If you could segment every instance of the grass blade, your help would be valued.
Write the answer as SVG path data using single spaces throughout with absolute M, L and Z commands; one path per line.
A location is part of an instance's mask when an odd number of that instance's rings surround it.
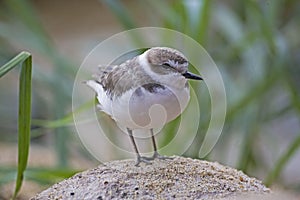
M 31 110 L 31 87 L 32 65 L 32 59 L 31 55 L 27 52 L 22 52 L 12 59 L 7 63 L 0 68 L 0 78 L 4 75 L 9 71 L 17 66 L 22 62 L 22 66 L 20 74 L 19 87 L 19 105 L 18 128 L 18 166 L 16 183 L 15 190 L 13 195 L 13 199 L 15 199 L 22 185 L 25 170 L 27 166 L 30 138 L 30 132 Z
M 202 44 L 204 43 L 206 38 L 205 37 L 208 29 L 210 13 L 210 7 L 211 1 L 207 0 L 204 0 L 203 3 L 201 10 L 201 18 L 200 18 L 196 33 L 198 33 L 197 41 Z
M 38 182 L 36 183 L 45 184 L 53 184 L 58 181 L 68 178 L 81 171 L 77 170 L 76 170 L 68 168 L 52 168 L 36 167 L 30 168 L 29 166 L 24 174 L 24 178 L 25 176 L 27 180 L 32 180 Z M 14 167 L 0 167 L 0 171 L 1 171 L 0 175 L 1 179 L 0 180 L 0 184 L 5 184 L 14 180 L 16 168 Z
M 33 180 L 42 184 L 52 184 L 54 183 L 70 177 L 74 175 L 80 171 L 68 168 L 64 169 L 65 168 L 34 168 L 32 169 L 28 169 L 25 174 L 26 178 L 29 180 Z
M 30 56 L 31 55 L 27 52 L 22 52 L 16 56 L 8 62 L 1 67 L 0 70 L 0 79 L 3 76 L 12 69 L 16 67 L 18 64 L 22 62 Z
M 247 95 L 228 109 L 227 115 L 226 117 L 227 123 L 233 119 L 237 114 L 239 112 L 253 101 L 261 96 L 265 94 L 265 92 L 269 90 L 275 83 L 279 78 L 281 74 L 279 70 L 274 69 L 274 71 L 270 74 L 268 79 L 262 81 L 251 89 L 250 90 Z
M 269 186 L 275 181 L 279 178 L 278 177 L 288 162 L 297 151 L 300 147 L 300 135 L 294 139 L 294 140 L 283 155 L 279 158 L 275 165 L 275 166 L 272 171 L 270 171 L 265 180 L 265 185 Z M 291 78 L 284 71 L 284 76 L 283 76 L 289 91 L 290 91 L 292 104 L 294 108 L 298 111 L 298 116 L 300 116 L 300 102 L 298 93 L 291 81 Z
M 32 58 L 30 55 L 23 63 L 20 75 L 19 90 L 19 106 L 18 133 L 18 170 L 15 190 L 13 198 L 15 198 L 19 191 L 23 182 L 24 172 L 27 166 L 28 157 L 30 141 L 30 132 L 31 110 L 31 86 L 32 64 Z
M 136 24 L 130 15 L 128 10 L 126 8 L 122 3 L 120 0 L 101 0 L 105 5 L 109 7 L 109 8 L 114 14 L 118 19 L 120 21 L 124 28 L 129 29 L 135 28 L 136 27 L 135 23 Z
M 84 111 L 87 109 L 92 107 L 93 105 L 94 107 L 94 99 L 93 99 L 82 105 L 77 108 L 72 112 L 61 118 L 56 120 L 47 120 L 33 119 L 32 121 L 32 125 L 41 127 L 46 128 L 56 128 L 63 127 L 67 126 L 74 125 L 74 119 L 73 117 L 74 115 Z
M 300 134 L 292 143 L 283 155 L 280 157 L 275 165 L 274 169 L 270 172 L 264 182 L 266 186 L 269 186 L 277 179 L 284 167 L 290 159 L 296 152 L 299 149 L 300 145 Z

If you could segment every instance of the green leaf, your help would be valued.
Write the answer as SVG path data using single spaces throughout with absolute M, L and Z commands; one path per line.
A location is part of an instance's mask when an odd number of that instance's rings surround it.
M 276 163 L 273 169 L 267 176 L 267 177 L 264 182 L 266 186 L 270 186 L 278 177 L 283 169 L 286 165 L 288 161 L 289 161 L 299 148 L 300 146 L 300 134 L 292 143 L 288 148 L 284 154 L 282 155 L 281 156 Z
M 270 74 L 269 75 L 268 79 L 264 80 L 261 81 L 248 92 L 246 96 L 229 108 L 227 114 L 227 122 L 233 119 L 239 111 L 240 111 L 252 102 L 265 94 L 265 92 L 269 90 L 273 86 L 280 76 L 281 75 L 279 70 L 274 69 L 272 73 Z
M 30 141 L 30 132 L 31 110 L 31 86 L 32 64 L 32 57 L 30 56 L 23 62 L 20 75 L 19 90 L 19 113 L 18 126 L 19 130 L 18 143 L 18 171 L 17 175 L 16 186 L 14 194 L 14 198 L 15 198 L 21 187 L 23 180 L 23 174 L 27 166 L 28 157 Z
M 210 7 L 211 1 L 209 0 L 205 0 L 201 3 L 203 3 L 201 7 L 201 15 L 197 29 L 196 33 L 198 33 L 198 37 L 196 38 L 198 42 L 202 44 L 204 43 L 206 38 L 205 37 L 208 29 L 210 13 Z
M 68 178 L 79 172 L 80 171 L 72 169 L 66 168 L 34 168 L 32 169 L 28 169 L 25 174 L 26 178 L 30 180 L 33 180 L 39 182 L 43 184 L 52 184 L 57 181 Z
M 126 8 L 122 3 L 120 0 L 103 0 L 100 2 L 102 2 L 107 6 L 108 6 L 124 27 L 124 28 L 129 29 L 135 28 L 136 27 L 135 23 L 136 24 L 132 18 L 129 14 L 129 12 Z
M 31 87 L 32 65 L 32 58 L 30 53 L 26 52 L 22 52 L 12 59 L 7 63 L 0 68 L 0 78 L 4 75 L 9 71 L 17 66 L 22 62 L 22 66 L 20 74 L 19 89 L 19 105 L 18 128 L 18 166 L 16 184 L 15 190 L 13 195 L 13 199 L 15 199 L 22 185 L 25 170 L 27 166 L 30 138 L 30 132 L 31 110 Z
M 52 184 L 63 179 L 68 178 L 79 172 L 80 171 L 68 168 L 52 168 L 36 167 L 30 168 L 29 166 L 24 174 L 24 177 L 28 180 L 32 180 L 42 184 Z M 16 173 L 15 174 L 16 168 L 14 167 L 0 167 L 0 184 L 4 184 L 13 181 Z
M 0 68 L 0 78 L 6 74 L 8 72 L 14 68 L 19 64 L 21 63 L 30 56 L 30 53 L 26 52 L 22 52 L 16 56 L 5 64 Z
M 72 125 L 74 125 L 74 121 L 73 116 L 74 115 L 86 110 L 86 109 L 91 107 L 94 106 L 94 99 L 91 100 L 75 109 L 74 110 L 74 111 L 59 119 L 55 120 L 49 120 L 33 119 L 32 121 L 32 125 L 38 126 L 46 128 L 57 128 Z

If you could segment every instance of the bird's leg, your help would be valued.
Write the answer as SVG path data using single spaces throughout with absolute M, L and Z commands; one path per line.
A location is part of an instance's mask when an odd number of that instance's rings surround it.
M 173 159 L 170 157 L 164 156 L 159 154 L 158 152 L 156 143 L 153 131 L 153 129 L 150 129 L 152 141 L 153 145 L 154 153 L 152 157 L 148 158 L 145 159 L 149 160 L 153 160 L 157 158 L 158 159 Z
M 137 158 L 135 166 L 139 166 L 140 162 L 145 162 L 143 163 L 149 164 L 150 162 L 146 158 L 141 156 L 138 151 L 138 149 L 133 136 L 132 131 L 131 129 L 127 128 L 128 133 L 131 141 L 133 145 L 135 152 L 137 156 Z

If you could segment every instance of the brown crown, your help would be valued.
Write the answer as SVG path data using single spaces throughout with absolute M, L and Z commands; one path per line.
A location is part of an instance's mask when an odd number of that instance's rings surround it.
M 161 65 L 165 63 L 168 63 L 169 60 L 173 60 L 174 61 L 179 63 L 177 64 L 183 64 L 187 62 L 188 62 L 186 58 L 182 53 L 177 50 L 171 48 L 163 47 L 157 47 L 153 48 L 152 47 L 149 51 L 148 49 L 147 59 L 148 57 L 148 62 L 153 65 Z

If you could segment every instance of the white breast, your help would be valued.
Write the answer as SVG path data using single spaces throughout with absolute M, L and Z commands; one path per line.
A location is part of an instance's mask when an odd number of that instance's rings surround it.
M 166 87 L 155 92 L 150 92 L 141 87 L 137 89 L 126 92 L 121 97 L 117 98 L 111 102 L 110 108 L 104 109 L 111 111 L 110 116 L 120 124 L 128 128 L 133 129 L 141 129 L 160 128 L 170 121 L 174 119 L 180 115 L 186 107 L 188 103 L 189 99 L 189 88 L 177 89 Z

